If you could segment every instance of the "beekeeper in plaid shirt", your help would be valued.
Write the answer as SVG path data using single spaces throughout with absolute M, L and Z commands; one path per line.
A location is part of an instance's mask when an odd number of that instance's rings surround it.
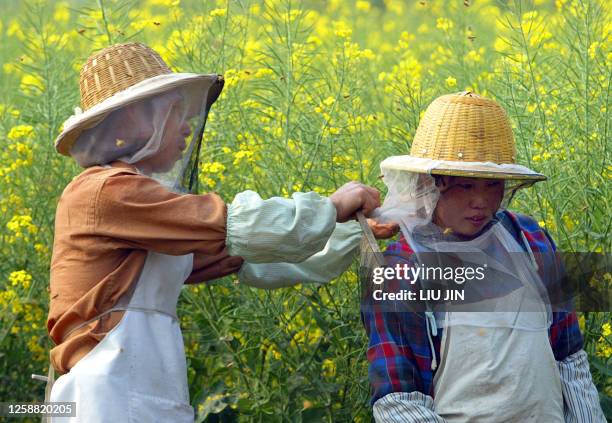
M 402 233 L 399 240 L 388 246 L 385 253 L 386 266 L 421 266 L 436 262 L 433 258 L 448 253 L 469 261 L 469 254 L 479 254 L 495 274 L 481 290 L 487 295 L 471 304 L 472 308 L 462 312 L 427 307 L 416 312 L 365 295 L 362 307 L 362 317 L 369 340 L 368 357 L 374 417 L 377 422 L 432 423 L 497 422 L 605 422 L 597 391 L 593 383 L 575 312 L 571 308 L 555 310 L 545 296 L 544 283 L 554 277 L 558 267 L 553 239 L 530 217 L 505 210 L 515 192 L 546 177 L 516 163 L 515 148 L 509 121 L 501 107 L 492 101 L 468 92 L 439 97 L 427 109 L 416 133 L 409 155 L 389 157 L 381 165 L 389 191 L 379 214 L 379 219 L 399 222 Z M 429 282 L 418 279 L 414 285 L 396 277 L 385 282 L 391 291 L 422 288 Z

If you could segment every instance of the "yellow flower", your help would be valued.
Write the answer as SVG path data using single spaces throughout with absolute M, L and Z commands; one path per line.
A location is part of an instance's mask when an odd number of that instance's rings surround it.
M 600 337 L 596 345 L 596 355 L 605 359 L 611 358 L 612 354 L 612 346 L 609 345 L 605 338 L 601 337 Z
M 10 140 L 15 141 L 24 138 L 31 138 L 34 134 L 34 128 L 29 125 L 18 125 L 11 128 L 7 136 Z
M 225 73 L 224 75 L 225 83 L 226 88 L 232 86 L 236 85 L 240 80 L 241 78 L 241 72 L 235 69 L 228 69 Z
M 234 165 L 238 165 L 245 159 L 250 162 L 254 161 L 253 160 L 252 157 L 254 153 L 252 151 L 246 150 L 240 150 L 234 153 L 234 159 L 233 163 Z
M 0 103 L 0 115 L 2 115 L 6 113 L 10 114 L 13 118 L 19 118 L 20 116 L 20 111 L 11 106 L 9 106 Z
M 510 45 L 508 41 L 506 39 L 502 38 L 496 38 L 494 44 L 494 50 L 498 52 L 504 52 L 509 50 L 510 49 Z
M 22 286 L 26 289 L 29 288 L 32 280 L 32 276 L 24 270 L 20 270 L 18 271 L 13 271 L 9 276 L 9 280 L 12 286 Z
M 22 30 L 20 25 L 16 20 L 12 20 L 9 24 L 8 28 L 7 29 L 7 36 L 11 37 L 14 36 L 20 40 L 24 41 L 26 37 Z
M 35 250 L 39 253 L 43 254 L 47 254 L 49 251 L 48 247 L 45 245 L 40 243 L 36 243 L 34 246 Z
M 484 53 L 484 49 L 480 47 L 479 51 L 474 50 L 470 50 L 465 56 L 466 60 L 471 62 L 476 63 L 482 62 L 482 58 L 481 54 Z
M 34 361 L 42 361 L 45 357 L 45 350 L 39 343 L 39 339 L 36 337 L 31 337 L 27 344 L 28 348 L 32 354 L 34 359 Z
M 578 319 L 579 329 L 580 327 L 581 332 L 584 332 L 585 328 L 585 319 L 584 315 L 581 314 Z
M 446 62 L 453 56 L 453 52 L 449 49 L 441 46 L 437 46 L 437 48 L 431 53 L 430 58 L 435 64 L 440 65 L 444 64 Z
M 597 54 L 597 50 L 600 44 L 599 42 L 595 41 L 589 46 L 588 51 L 590 58 L 595 58 L 596 54 Z
M 454 87 L 457 85 L 457 81 L 455 77 L 450 76 L 448 77 L 447 77 L 445 81 L 448 87 Z
M 429 26 L 427 23 L 423 23 L 421 24 L 420 24 L 416 31 L 419 34 L 425 34 L 430 31 Z
M 261 68 L 257 70 L 252 74 L 253 79 L 254 78 L 262 78 L 266 76 L 272 75 L 274 73 L 272 69 L 266 68 Z
M 24 309 L 23 305 L 20 300 L 19 298 L 15 298 L 11 305 L 11 309 L 12 313 L 16 315 L 21 313 Z
M 6 225 L 7 228 L 14 233 L 16 238 L 24 238 L 23 228 L 29 234 L 33 234 L 37 233 L 38 229 L 32 222 L 31 216 L 27 215 L 14 215 L 11 219 Z
M 356 8 L 361 11 L 367 12 L 370 11 L 371 7 L 371 5 L 368 1 L 358 0 L 356 3 Z
M 212 162 L 208 163 L 204 163 L 202 166 L 202 170 L 203 172 L 214 173 L 219 173 L 224 171 L 225 170 L 225 166 L 221 163 L 217 162 Z
M 261 6 L 258 4 L 254 4 L 249 7 L 249 13 L 255 15 L 259 15 L 261 12 Z
M 27 74 L 21 77 L 20 88 L 25 94 L 29 95 L 38 93 L 40 91 L 44 91 L 45 86 L 41 77 L 37 75 Z
M 321 373 L 326 377 L 331 378 L 335 376 L 336 372 L 336 365 L 334 361 L 330 359 L 324 359 L 322 364 L 322 368 L 323 372 Z
M 612 333 L 612 327 L 610 323 L 604 323 L 602 326 L 602 336 L 607 337 L 611 335 Z
M 331 96 L 329 96 L 321 102 L 323 103 L 321 104 L 327 105 L 325 106 L 330 106 L 334 104 L 335 100 L 335 98 Z
M 369 60 L 372 60 L 376 57 L 373 51 L 369 49 L 365 49 L 360 51 L 359 57 Z
M 391 12 L 392 12 L 398 15 L 402 15 L 403 13 L 403 1 L 395 0 L 386 0 L 385 3 L 386 8 Z
M 564 214 L 562 217 L 563 222 L 568 231 L 570 231 L 571 232 L 579 222 L 576 220 L 571 219 L 568 215 Z
M 316 46 L 320 46 L 322 43 L 321 39 L 315 35 L 311 35 L 307 38 L 306 43 L 307 44 L 312 44 Z
M 400 38 L 398 42 L 398 49 L 408 49 L 409 47 L 409 43 L 415 39 L 415 35 L 410 33 L 406 31 L 403 31 L 400 36 Z
M 446 32 L 447 31 L 453 28 L 453 22 L 446 18 L 441 17 L 437 19 L 436 24 L 436 28 L 440 29 Z
M 210 11 L 209 15 L 212 17 L 222 17 L 226 15 L 227 11 L 227 9 L 225 8 L 221 8 L 217 9 L 214 9 Z
M 530 114 L 534 113 L 537 108 L 537 105 L 535 104 L 528 104 L 527 106 L 527 110 Z
M 68 6 L 69 6 L 67 2 L 61 2 L 56 5 L 55 10 L 53 16 L 53 18 L 55 21 L 64 23 L 69 21 L 70 17 L 70 11 Z
M 333 22 L 334 33 L 337 37 L 342 38 L 350 38 L 350 37 L 352 33 L 352 29 L 343 21 L 337 21 Z
M 175 7 L 180 5 L 180 0 L 150 0 L 151 5 L 170 7 Z

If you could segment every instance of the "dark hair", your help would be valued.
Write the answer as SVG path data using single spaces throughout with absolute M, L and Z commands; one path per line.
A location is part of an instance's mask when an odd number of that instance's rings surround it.
M 452 182 L 456 176 L 438 175 L 432 175 L 435 181 L 435 185 L 438 187 L 443 186 L 441 185 L 446 185 Z M 446 182 L 446 184 L 444 178 L 448 178 Z

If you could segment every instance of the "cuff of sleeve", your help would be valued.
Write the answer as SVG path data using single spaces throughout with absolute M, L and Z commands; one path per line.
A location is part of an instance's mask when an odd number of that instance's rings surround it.
M 416 405 L 424 407 L 429 409 L 433 411 L 434 406 L 434 402 L 432 397 L 417 391 L 412 392 L 396 392 L 388 394 L 378 400 L 374 403 L 374 407 L 378 407 L 387 405 L 391 404 L 395 404 L 399 402 L 410 402 Z
M 411 393 L 403 392 L 397 392 L 391 393 L 381 398 L 374 403 L 373 410 L 375 421 L 388 423 L 395 422 L 400 422 L 404 423 L 409 422 L 445 423 L 446 421 L 434 412 L 434 405 L 433 398 L 420 392 L 416 391 Z
M 605 417 L 600 403 L 599 394 L 596 387 L 593 382 L 589 368 L 588 357 L 584 350 L 581 350 L 557 362 L 562 388 L 564 400 L 564 413 L 566 422 L 606 422 Z

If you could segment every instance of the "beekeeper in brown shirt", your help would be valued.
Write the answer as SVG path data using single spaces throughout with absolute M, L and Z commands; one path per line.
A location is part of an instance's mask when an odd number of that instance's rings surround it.
M 172 72 L 156 52 L 137 42 L 108 47 L 89 58 L 81 71 L 80 83 L 82 110 L 69 118 L 55 144 L 59 153 L 73 157 L 85 170 L 64 189 L 57 208 L 51 273 L 48 330 L 56 345 L 51 352 L 52 367 L 64 374 L 55 381 L 49 394 L 52 401 L 76 401 L 76 421 L 93 422 L 153 421 L 192 422 L 194 417 L 189 403 L 182 335 L 176 315 L 176 305 L 182 284 L 210 280 L 238 271 L 244 260 L 252 266 L 247 279 L 256 279 L 257 263 L 303 262 L 326 247 L 332 233 L 337 233 L 336 223 L 350 220 L 359 209 L 367 214 L 380 205 L 378 191 L 357 183 L 349 183 L 327 198 L 314 193 L 294 193 L 292 199 L 274 198 L 263 200 L 253 191 L 240 192 L 228 206 L 217 194 L 191 195 L 180 190 L 196 135 L 200 134 L 208 110 L 224 86 L 220 76 Z M 353 225 L 343 236 L 354 244 L 357 231 Z

